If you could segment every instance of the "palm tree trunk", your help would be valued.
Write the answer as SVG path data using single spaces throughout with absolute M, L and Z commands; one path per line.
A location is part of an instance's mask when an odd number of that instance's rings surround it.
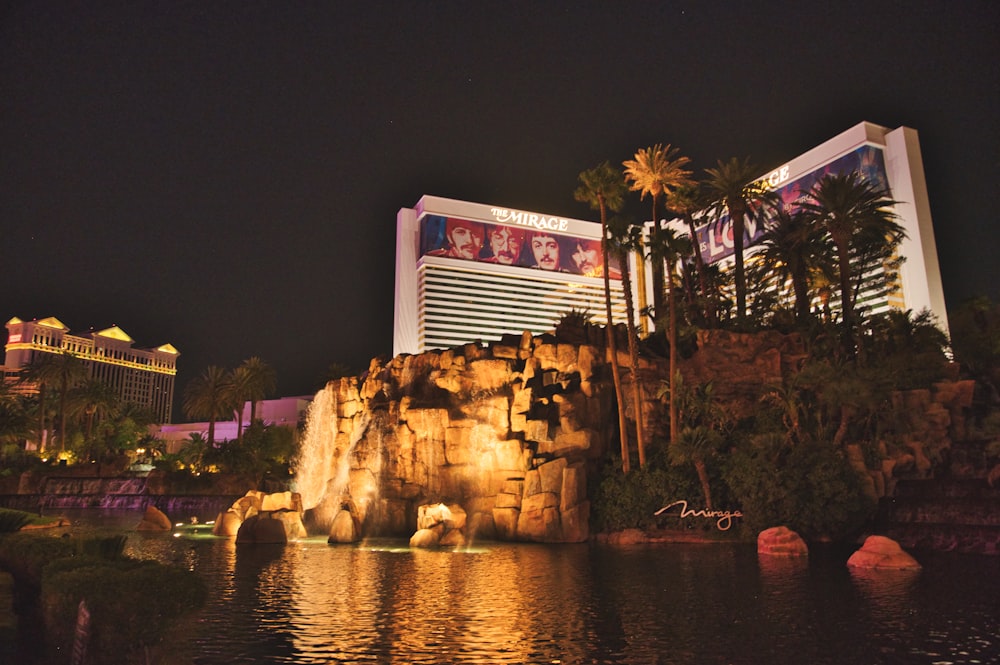
M 710 486 L 706 466 L 703 459 L 699 456 L 693 458 L 693 462 L 696 469 L 699 480 L 703 493 L 706 505 L 706 510 L 713 511 L 713 505 Z
M 675 397 L 676 369 L 677 362 L 676 345 L 677 347 L 675 293 L 673 281 L 673 268 L 671 264 L 668 278 L 669 322 L 668 333 L 669 355 L 669 409 L 670 431 L 670 443 L 677 442 L 678 426 L 677 401 Z
M 637 447 L 640 452 L 640 466 L 644 460 L 645 442 L 641 393 L 638 378 L 638 357 L 636 325 L 634 319 L 634 306 L 631 291 L 631 275 L 627 259 L 623 252 L 619 258 L 622 265 L 623 290 L 625 295 L 627 314 L 626 324 L 627 328 L 631 375 L 632 377 L 633 399 L 635 406 Z
M 664 267 L 662 259 L 652 258 L 652 276 L 654 293 L 653 294 L 653 305 L 654 315 L 657 319 L 662 316 L 665 309 L 663 299 L 665 282 Z M 659 231 L 659 223 L 657 219 L 657 214 L 656 197 L 652 196 L 652 219 L 654 232 Z
M 628 449 L 628 433 L 620 370 L 618 363 L 617 343 L 612 314 L 607 236 L 606 208 L 603 196 L 598 195 L 602 229 L 602 240 L 601 245 L 602 251 L 606 317 L 606 335 L 607 345 L 612 371 L 613 381 L 618 407 L 619 433 L 622 458 L 622 471 L 627 474 L 630 470 L 630 465 Z
M 737 206 L 736 210 L 731 204 L 729 208 L 731 217 L 734 248 L 735 274 L 736 300 L 736 316 L 738 321 L 743 321 L 746 311 L 746 288 L 743 253 L 743 237 L 745 232 L 744 217 L 743 211 Z
M 841 295 L 841 305 L 844 327 L 844 337 L 845 350 L 848 354 L 853 356 L 854 346 L 853 330 L 854 320 L 854 310 L 850 285 L 850 279 L 851 271 L 848 242 L 846 239 L 834 237 L 834 241 L 838 252 L 839 275 Z

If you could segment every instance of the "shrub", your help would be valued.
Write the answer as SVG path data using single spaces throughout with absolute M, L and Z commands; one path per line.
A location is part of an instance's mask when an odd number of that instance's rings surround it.
M 112 561 L 90 556 L 53 561 L 44 571 L 41 600 L 50 648 L 66 648 L 71 644 L 76 617 L 80 601 L 85 600 L 91 616 L 91 640 L 87 650 L 90 661 L 110 664 L 144 662 L 146 649 L 159 643 L 172 622 L 185 614 L 203 606 L 206 596 L 204 582 L 195 573 L 155 562 L 120 559 Z
M 674 467 L 651 463 L 647 467 L 633 470 L 628 474 L 622 474 L 620 461 L 612 460 L 601 479 L 593 500 L 595 529 L 605 532 L 631 528 L 648 528 L 656 526 L 660 520 L 655 514 L 663 506 L 681 497 L 701 496 L 701 490 L 693 471 L 687 467 Z
M 0 508 L 0 533 L 10 533 L 18 531 L 33 519 L 33 515 L 22 511 Z
M 830 445 L 814 444 L 786 445 L 783 436 L 763 436 L 736 449 L 730 458 L 726 476 L 729 487 L 742 507 L 745 527 L 753 533 L 778 525 L 785 525 L 807 538 L 843 538 L 859 529 L 874 514 L 875 503 L 866 493 L 859 473 L 851 467 L 845 457 Z

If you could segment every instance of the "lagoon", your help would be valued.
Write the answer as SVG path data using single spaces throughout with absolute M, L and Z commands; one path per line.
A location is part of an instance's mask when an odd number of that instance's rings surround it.
M 613 547 L 596 544 L 540 545 L 481 542 L 460 550 L 411 550 L 403 540 L 369 540 L 356 545 L 327 545 L 325 537 L 304 539 L 284 546 L 236 546 L 233 540 L 211 537 L 203 528 L 181 527 L 173 534 L 145 534 L 132 531 L 141 514 L 118 511 L 66 511 L 76 528 L 126 531 L 128 555 L 175 563 L 200 573 L 209 583 L 209 602 L 191 629 L 185 650 L 197 665 L 352 663 L 603 664 L 907 663 L 930 664 L 996 662 L 1000 651 L 999 595 L 1000 557 L 914 552 L 923 571 L 854 572 L 845 567 L 850 548 L 814 547 L 807 562 L 758 556 L 752 543 L 666 544 Z

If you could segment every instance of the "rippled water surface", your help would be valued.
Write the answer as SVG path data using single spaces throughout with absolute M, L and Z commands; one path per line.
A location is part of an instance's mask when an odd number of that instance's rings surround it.
M 925 568 L 919 572 L 851 572 L 844 566 L 849 551 L 814 550 L 807 562 L 758 557 L 752 545 L 658 545 L 618 549 L 586 544 L 550 546 L 483 543 L 461 551 L 410 550 L 402 541 L 369 541 L 356 546 L 328 545 L 324 537 L 277 546 L 240 546 L 184 528 L 181 536 L 130 534 L 128 552 L 134 556 L 170 561 L 194 569 L 209 582 L 210 599 L 191 637 L 198 665 L 286 663 L 633 663 L 637 664 L 702 663 L 992 663 L 1000 653 L 1000 559 L 948 554 L 916 555 Z M 100 515 L 108 526 L 134 524 L 135 516 Z M 91 523 L 99 515 L 92 513 L 76 519 Z

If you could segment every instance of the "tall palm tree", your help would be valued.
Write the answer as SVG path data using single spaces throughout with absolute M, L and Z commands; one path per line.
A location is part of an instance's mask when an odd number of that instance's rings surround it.
M 835 248 L 838 267 L 845 349 L 853 353 L 855 316 L 852 292 L 852 254 L 879 245 L 893 249 L 905 236 L 905 230 L 895 221 L 897 217 L 891 208 L 895 203 L 885 191 L 856 172 L 843 174 L 826 174 L 810 190 L 807 198 L 802 204 L 802 211 L 811 222 L 824 226 Z
M 731 223 L 734 247 L 735 284 L 736 292 L 736 318 L 743 321 L 746 311 L 746 283 L 743 254 L 747 219 L 758 220 L 761 224 L 776 201 L 776 196 L 772 191 L 755 180 L 760 171 L 748 158 L 741 160 L 735 157 L 726 162 L 718 160 L 716 168 L 706 169 L 709 178 L 705 183 L 712 202 L 710 208 L 718 226 L 727 213 Z
M 79 358 L 68 352 L 57 353 L 46 353 L 32 362 L 25 374 L 25 379 L 39 384 L 41 408 L 40 424 L 44 433 L 44 395 L 43 391 L 45 387 L 54 387 L 58 390 L 59 400 L 58 412 L 60 423 L 59 443 L 61 452 L 65 450 L 66 434 L 67 406 L 71 389 L 87 376 L 88 372 L 86 364 Z
M 231 392 L 229 388 L 230 376 L 223 368 L 216 366 L 209 366 L 204 373 L 187 384 L 184 391 L 183 402 L 183 409 L 187 417 L 196 420 L 205 419 L 209 421 L 208 436 L 208 443 L 210 447 L 214 445 L 215 423 L 231 412 Z
M 107 384 L 97 379 L 88 379 L 76 387 L 71 394 L 72 410 L 78 414 L 82 414 L 85 420 L 85 440 L 90 441 L 92 437 L 94 421 L 115 414 L 119 406 L 119 397 L 115 390 Z
M 652 221 L 655 227 L 659 225 L 658 202 L 678 188 L 693 185 L 692 172 L 684 168 L 691 161 L 688 157 L 679 155 L 678 150 L 669 145 L 656 144 L 636 152 L 633 159 L 624 161 L 625 177 L 631 191 L 639 191 L 642 200 L 648 195 L 651 200 Z M 664 279 L 663 265 L 653 261 L 652 272 L 654 293 L 653 300 L 655 314 L 658 318 L 663 313 Z
M 618 406 L 620 440 L 623 473 L 628 473 L 630 469 L 628 447 L 628 434 L 621 379 L 617 358 L 617 345 L 612 312 L 609 266 L 608 229 L 607 213 L 609 209 L 616 212 L 620 211 L 624 202 L 625 184 L 620 174 L 606 161 L 596 167 L 579 173 L 580 186 L 574 192 L 575 200 L 589 205 L 591 209 L 599 211 L 601 223 L 604 290 L 605 294 L 606 326 L 607 345 L 611 361 L 613 380 Z
M 635 309 L 632 297 L 632 284 L 631 271 L 628 260 L 630 253 L 635 253 L 641 256 L 642 246 L 642 229 L 624 217 L 616 216 L 608 221 L 610 251 L 616 255 L 621 265 L 623 290 L 626 304 L 626 320 L 633 399 L 635 406 L 637 448 L 641 467 L 645 464 L 645 442 L 644 411 L 638 369 L 638 336 L 635 321 Z
M 710 292 L 706 269 L 697 234 L 695 215 L 703 210 L 706 206 L 703 195 L 696 183 L 688 186 L 679 187 L 668 195 L 665 206 L 683 219 L 688 229 L 697 273 L 700 294 L 705 309 L 704 314 L 705 318 L 710 324 L 715 322 L 715 314 L 714 297 Z
M 251 423 L 256 420 L 256 410 L 259 401 L 264 399 L 276 389 L 276 373 L 273 368 L 256 355 L 243 361 L 239 368 L 245 371 L 248 375 L 245 396 L 251 403 L 250 414 Z
M 796 318 L 801 324 L 810 316 L 810 276 L 822 272 L 830 258 L 823 229 L 812 223 L 800 209 L 790 212 L 782 208 L 776 211 L 770 225 L 761 238 L 760 267 L 767 273 L 773 276 L 782 284 L 790 280 L 794 297 Z
M 669 319 L 667 337 L 669 348 L 669 380 L 672 388 L 677 379 L 677 327 L 676 308 L 675 269 L 682 259 L 693 251 L 689 239 L 678 236 L 672 229 L 665 229 L 660 233 L 659 243 L 661 247 L 660 251 L 668 268 L 667 276 Z M 677 401 L 672 389 L 669 398 L 670 430 L 670 444 L 677 442 L 678 438 L 678 426 Z

